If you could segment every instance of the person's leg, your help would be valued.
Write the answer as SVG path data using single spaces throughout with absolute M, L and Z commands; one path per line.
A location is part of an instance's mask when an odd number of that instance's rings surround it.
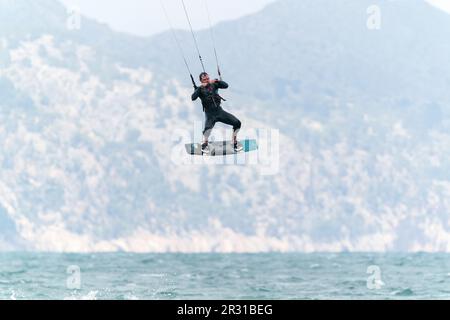
M 209 140 L 209 138 L 213 129 L 215 125 L 216 121 L 215 117 L 212 115 L 206 114 L 205 125 L 205 127 L 203 133 L 204 140 L 202 146 L 202 150 L 206 150 L 208 146 Z
M 230 113 L 227 112 L 223 110 L 222 109 L 217 120 L 218 121 L 223 123 L 229 125 L 233 126 L 233 131 L 232 140 L 235 145 L 237 144 L 237 136 L 242 126 L 242 124 L 240 120 Z

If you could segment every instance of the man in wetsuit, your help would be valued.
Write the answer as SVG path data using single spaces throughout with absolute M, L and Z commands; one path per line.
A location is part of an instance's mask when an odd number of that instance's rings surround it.
M 209 154 L 210 150 L 209 149 L 208 140 L 212 130 L 217 122 L 219 122 L 233 126 L 233 134 L 232 139 L 235 152 L 239 152 L 243 150 L 242 145 L 238 144 L 237 135 L 241 127 L 241 122 L 233 115 L 223 110 L 221 106 L 221 103 L 223 99 L 218 93 L 218 89 L 226 89 L 230 86 L 226 82 L 219 80 L 211 80 L 208 74 L 204 72 L 200 74 L 200 78 L 201 86 L 197 88 L 192 96 L 193 102 L 199 98 L 201 99 L 206 118 L 205 124 L 205 128 L 203 132 L 204 137 L 204 141 L 202 145 L 202 152 L 205 154 Z

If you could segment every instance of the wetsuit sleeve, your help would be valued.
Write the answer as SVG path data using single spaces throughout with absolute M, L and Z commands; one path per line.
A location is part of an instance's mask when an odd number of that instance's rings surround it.
M 229 85 L 224 81 L 221 81 L 221 80 L 217 82 L 216 85 L 218 89 L 228 89 Z
M 201 91 L 199 90 L 202 88 L 197 88 L 193 94 L 192 95 L 192 101 L 196 101 L 200 96 Z

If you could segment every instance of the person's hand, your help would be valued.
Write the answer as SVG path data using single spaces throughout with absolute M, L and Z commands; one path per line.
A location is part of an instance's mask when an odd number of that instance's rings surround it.
M 211 80 L 210 83 L 210 84 L 214 84 L 220 81 L 217 79 L 213 79 L 215 80 Z

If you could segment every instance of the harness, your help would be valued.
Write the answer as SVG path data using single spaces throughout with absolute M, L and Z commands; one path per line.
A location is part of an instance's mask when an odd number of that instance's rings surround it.
M 217 103 L 215 99 L 218 98 L 220 99 L 220 102 L 224 101 L 224 102 L 228 101 L 214 91 L 215 92 L 209 93 L 212 92 L 208 89 L 205 90 L 208 91 L 209 94 L 205 97 L 205 100 L 211 100 L 217 109 L 218 107 Z M 203 112 L 206 112 L 206 109 L 204 103 L 203 106 Z M 220 103 L 219 104 L 220 106 Z

